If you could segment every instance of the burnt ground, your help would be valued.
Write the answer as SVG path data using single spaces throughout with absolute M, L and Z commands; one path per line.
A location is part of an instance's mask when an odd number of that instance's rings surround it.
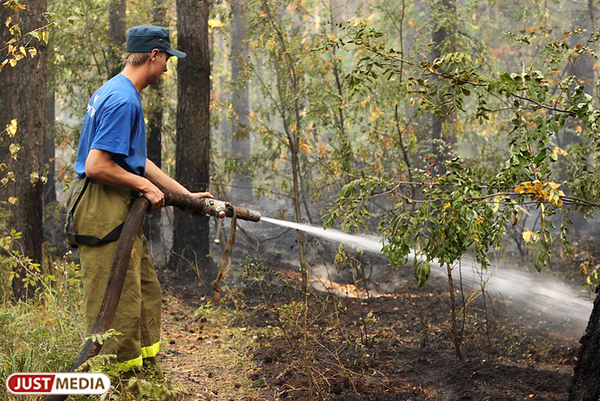
M 163 320 L 163 364 L 166 376 L 176 387 L 184 400 L 435 400 L 564 400 L 567 396 L 585 322 L 554 318 L 532 304 L 540 300 L 518 301 L 496 294 L 482 294 L 465 286 L 462 293 L 459 279 L 455 276 L 456 326 L 452 327 L 447 276 L 434 274 L 422 288 L 416 287 L 412 267 L 392 268 L 384 256 L 347 250 L 344 258 L 335 258 L 338 245 L 309 238 L 307 256 L 312 270 L 310 295 L 305 298 L 302 291 L 302 277 L 298 264 L 296 232 L 259 223 L 238 228 L 233 267 L 226 281 L 221 304 L 215 305 L 205 289 L 188 281 L 182 283 L 173 272 L 163 271 L 161 278 L 165 292 Z M 600 245 L 588 240 L 575 245 L 581 252 L 576 261 L 554 257 L 554 263 L 533 279 L 533 285 L 545 285 L 542 277 L 550 277 L 569 284 L 584 300 L 589 294 L 580 290 L 579 264 L 587 259 Z M 509 249 L 496 259 L 512 260 L 512 268 L 538 274 L 521 254 Z M 550 312 L 563 301 L 551 298 L 545 301 Z M 211 251 L 217 261 L 223 250 L 215 245 Z
M 385 259 L 377 257 L 367 263 L 379 264 L 388 270 L 378 278 L 395 276 L 396 286 L 378 285 L 377 278 L 371 280 L 369 291 L 365 291 L 359 277 L 329 284 L 330 293 L 313 291 L 306 301 L 299 290 L 301 279 L 298 268 L 277 258 L 264 263 L 248 262 L 233 271 L 227 295 L 220 305 L 212 305 L 210 296 L 201 296 L 194 290 L 168 285 L 164 306 L 164 366 L 168 378 L 181 388 L 182 399 L 199 400 L 304 400 L 313 399 L 336 400 L 563 400 L 567 396 L 581 333 L 570 333 L 563 323 L 549 321 L 538 314 L 523 311 L 517 318 L 507 312 L 503 300 L 465 292 L 465 298 L 457 291 L 459 305 L 456 330 L 460 343 L 460 359 L 457 353 L 450 316 L 449 299 L 445 281 L 434 277 L 421 289 L 412 284 L 410 268 L 397 271 L 386 265 Z M 466 311 L 461 307 L 463 300 L 467 305 Z

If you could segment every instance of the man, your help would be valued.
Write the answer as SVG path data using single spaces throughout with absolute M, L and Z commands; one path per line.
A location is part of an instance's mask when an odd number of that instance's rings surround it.
M 75 169 L 78 178 L 71 185 L 67 207 L 72 214 L 74 234 L 69 236 L 79 249 L 83 285 L 85 317 L 87 333 L 91 331 L 100 307 L 110 272 L 120 230 L 128 212 L 134 194 L 144 195 L 150 202 L 152 210 L 164 206 L 164 191 L 182 193 L 199 198 L 213 196 L 209 193 L 192 193 L 163 172 L 146 157 L 146 140 L 145 123 L 140 94 L 149 84 L 157 84 L 166 70 L 169 56 L 185 57 L 185 53 L 171 48 L 168 28 L 145 25 L 131 28 L 127 36 L 127 52 L 123 56 L 125 64 L 123 71 L 103 85 L 90 99 L 80 137 Z M 112 327 L 122 334 L 111 338 L 103 345 L 101 353 L 115 354 L 119 370 L 124 372 L 141 368 L 146 360 L 153 362 L 160 348 L 160 330 L 161 296 L 159 282 L 150 261 L 146 240 L 141 231 L 135 242 L 122 293 Z

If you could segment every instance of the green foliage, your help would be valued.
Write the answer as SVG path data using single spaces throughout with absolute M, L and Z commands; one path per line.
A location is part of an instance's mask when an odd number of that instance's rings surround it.
M 42 290 L 38 292 L 36 297 L 28 302 L 20 302 L 13 304 L 7 299 L 2 302 L 0 309 L 0 380 L 5 381 L 11 373 L 24 372 L 47 372 L 68 371 L 79 350 L 79 326 L 81 317 L 72 313 L 76 309 L 68 307 L 74 303 L 79 303 L 79 294 L 78 287 L 64 285 L 50 288 L 56 277 L 41 276 L 37 279 L 43 283 Z M 74 277 L 72 266 L 65 263 L 59 263 L 55 266 L 57 271 L 64 270 L 69 276 Z M 6 387 L 2 386 L 0 390 L 0 399 L 10 399 Z
M 101 345 L 107 340 L 113 337 L 118 336 L 123 334 L 113 329 L 110 329 L 106 331 L 107 332 L 92 335 L 85 340 L 87 340 L 88 339 Z
M 325 221 L 325 227 L 340 221 L 346 229 L 354 230 L 364 226 L 372 214 L 368 212 L 368 201 L 380 193 L 390 193 L 396 200 L 395 206 L 379 216 L 379 230 L 384 238 L 384 251 L 394 265 L 402 265 L 413 255 L 417 282 L 423 286 L 429 275 L 429 264 L 434 261 L 443 265 L 456 263 L 467 251 L 472 250 L 484 270 L 490 263 L 487 254 L 490 248 L 501 246 L 506 225 L 517 222 L 523 205 L 536 204 L 540 215 L 540 227 L 529 238 L 536 250 L 535 265 L 539 269 L 547 264 L 553 239 L 554 222 L 549 217 L 562 209 L 564 202 L 582 209 L 597 203 L 596 189 L 591 190 L 599 175 L 594 163 L 585 162 L 597 158 L 598 114 L 591 99 L 574 76 L 552 83 L 548 75 L 575 53 L 596 56 L 590 44 L 598 40 L 595 32 L 586 44 L 572 47 L 562 42 L 560 46 L 547 45 L 548 71 L 532 69 L 517 73 L 495 71 L 485 74 L 469 54 L 458 52 L 447 53 L 432 61 L 416 61 L 385 45 L 383 34 L 363 21 L 343 26 L 345 38 L 338 41 L 344 45 L 363 49 L 362 57 L 345 79 L 353 93 L 378 90 L 380 85 L 393 81 L 409 99 L 417 99 L 421 112 L 433 113 L 443 120 L 451 116 L 464 114 L 482 124 L 497 119 L 495 108 L 502 104 L 506 121 L 501 127 L 507 137 L 508 147 L 503 164 L 494 169 L 455 158 L 444 164 L 444 174 L 436 174 L 437 166 L 426 156 L 427 169 L 412 169 L 413 183 L 402 183 L 388 175 L 365 176 L 344 186 Z M 580 124 L 579 131 L 588 133 L 571 153 L 576 159 L 569 164 L 571 173 L 563 183 L 573 196 L 566 196 L 553 181 L 558 159 L 555 138 L 572 122 Z M 523 189 L 532 181 L 538 182 L 540 189 L 533 195 Z M 562 220 L 560 238 L 569 246 L 566 234 L 567 220 Z

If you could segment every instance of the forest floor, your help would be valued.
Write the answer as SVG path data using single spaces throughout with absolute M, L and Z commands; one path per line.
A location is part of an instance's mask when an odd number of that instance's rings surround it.
M 305 300 L 297 288 L 300 278 L 297 268 L 282 261 L 272 261 L 254 268 L 254 279 L 245 274 L 245 284 L 233 287 L 220 305 L 211 305 L 210 296 L 199 297 L 196 292 L 165 286 L 163 322 L 163 366 L 167 379 L 179 387 L 183 399 L 196 400 L 409 400 L 565 400 L 569 388 L 581 332 L 548 320 L 538 314 L 523 312 L 518 318 L 505 312 L 503 300 L 483 297 L 466 299 L 467 312 L 459 311 L 456 330 L 461 339 L 459 359 L 456 351 L 445 280 L 432 278 L 423 288 L 416 288 L 410 267 L 404 273 L 404 284 L 387 291 L 361 291 L 351 282 L 331 283 L 337 295 L 316 292 Z M 386 261 L 381 258 L 375 261 L 385 266 Z

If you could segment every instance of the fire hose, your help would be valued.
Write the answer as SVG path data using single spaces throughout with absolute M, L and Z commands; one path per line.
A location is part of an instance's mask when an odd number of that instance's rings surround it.
M 150 206 L 150 202 L 143 196 L 134 201 L 126 219 L 116 247 L 115 255 L 102 304 L 91 332 L 91 336 L 104 333 L 111 327 L 121 294 L 134 243 L 145 214 Z M 187 195 L 166 192 L 165 197 L 165 206 L 174 206 L 185 211 L 204 216 L 211 216 L 221 219 L 228 217 L 232 217 L 232 229 L 235 230 L 235 219 L 239 219 L 257 222 L 261 219 L 260 213 L 249 209 L 238 207 L 222 201 L 210 198 L 199 199 Z M 89 338 L 86 342 L 78 357 L 69 371 L 74 372 L 89 359 L 97 355 L 103 345 Z M 225 252 L 222 258 L 218 277 L 213 283 L 216 300 L 220 299 L 220 287 L 219 283 L 231 263 L 223 264 L 226 257 Z M 42 401 L 62 401 L 68 398 L 67 394 L 47 395 Z M 230 249 L 233 244 L 232 239 L 236 235 L 230 235 Z

